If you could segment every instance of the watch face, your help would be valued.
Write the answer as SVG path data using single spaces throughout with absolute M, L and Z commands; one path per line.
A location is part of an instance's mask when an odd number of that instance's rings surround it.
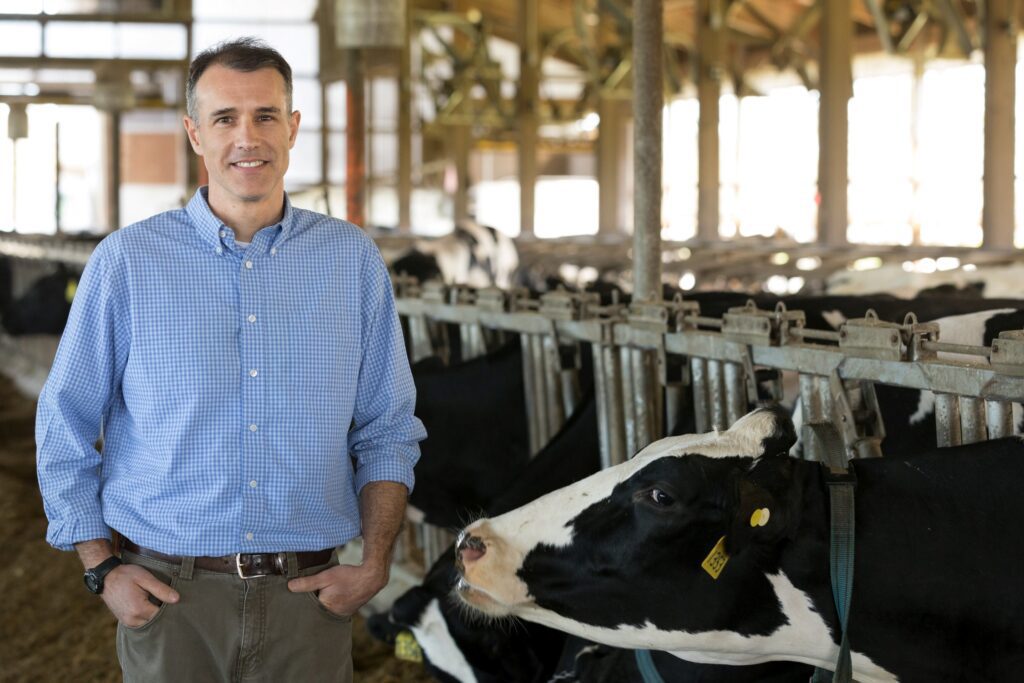
M 91 593 L 99 594 L 102 589 L 102 582 L 94 575 L 92 571 L 86 571 L 84 575 L 84 581 L 87 588 Z

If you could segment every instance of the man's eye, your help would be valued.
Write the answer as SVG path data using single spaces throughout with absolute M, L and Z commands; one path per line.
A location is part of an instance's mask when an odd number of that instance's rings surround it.
M 659 506 L 670 506 L 675 502 L 673 497 L 658 488 L 654 488 L 650 490 L 649 495 L 652 501 Z
M 231 119 L 230 117 L 220 117 L 215 120 L 215 123 L 228 123 L 232 120 Z

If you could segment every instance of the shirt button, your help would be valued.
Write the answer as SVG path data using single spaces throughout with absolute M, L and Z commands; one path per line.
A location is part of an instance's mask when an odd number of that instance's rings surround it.
M 256 322 L 257 317 L 253 314 L 250 314 L 247 318 L 248 322 L 252 323 Z
M 250 377 L 256 378 L 255 377 L 257 376 L 258 372 L 256 369 L 251 369 L 249 372 Z
M 270 251 L 271 255 L 276 255 L 277 251 L 277 249 L 276 247 L 272 247 Z
M 247 532 L 245 536 L 246 540 L 250 540 L 249 541 L 253 540 L 254 536 L 255 535 L 251 532 Z
M 256 480 L 252 480 L 249 482 L 249 486 L 252 488 L 256 488 L 257 486 L 257 482 Z
M 255 424 L 250 424 L 249 427 L 248 426 L 250 432 L 256 432 L 257 430 L 257 425 Z
M 223 250 L 220 246 L 216 247 L 215 252 L 218 254 L 222 254 Z
M 223 238 L 224 237 L 226 236 L 226 232 L 224 230 L 220 230 L 219 232 L 219 236 Z
M 247 260 L 245 263 L 245 267 L 248 269 L 252 269 L 253 267 L 253 263 L 251 260 Z

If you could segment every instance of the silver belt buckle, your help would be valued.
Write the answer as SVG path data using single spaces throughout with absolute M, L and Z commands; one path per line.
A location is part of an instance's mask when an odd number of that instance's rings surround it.
M 246 575 L 243 571 L 241 561 L 241 555 L 249 553 L 236 553 L 235 558 L 236 569 L 239 577 L 244 580 L 255 578 L 263 577 L 269 575 L 265 573 Z

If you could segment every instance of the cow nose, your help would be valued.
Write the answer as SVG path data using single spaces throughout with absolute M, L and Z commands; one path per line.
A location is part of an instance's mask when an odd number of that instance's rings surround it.
M 486 546 L 483 540 L 464 531 L 460 536 L 457 543 L 457 550 L 460 558 L 464 564 L 470 562 L 476 561 L 486 553 Z

